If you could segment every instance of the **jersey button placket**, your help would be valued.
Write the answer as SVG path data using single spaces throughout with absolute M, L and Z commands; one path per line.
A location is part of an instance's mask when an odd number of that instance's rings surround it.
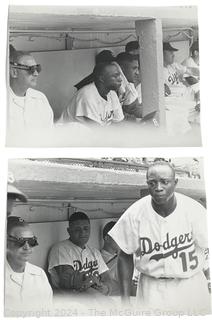
M 168 223 L 167 222 L 165 217 L 162 222 L 161 220 L 161 245 L 163 245 L 164 242 L 166 240 L 167 228 Z M 163 261 L 163 273 L 165 277 L 167 274 L 166 258 L 164 258 Z M 166 250 L 164 250 L 163 246 L 161 248 L 161 250 L 164 255 L 166 252 Z

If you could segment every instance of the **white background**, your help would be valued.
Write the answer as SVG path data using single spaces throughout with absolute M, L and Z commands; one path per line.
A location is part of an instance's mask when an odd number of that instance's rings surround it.
M 208 208 L 208 224 L 210 240 L 210 245 L 212 245 L 212 236 L 210 235 L 212 227 L 212 220 L 211 216 L 212 208 L 212 194 L 211 190 L 212 172 L 212 157 L 210 152 L 212 145 L 212 79 L 212 56 L 212 44 L 211 28 L 212 18 L 211 12 L 212 6 L 210 0 L 194 1 L 179 1 L 170 1 L 132 0 L 128 1 L 124 0 L 105 0 L 99 1 L 83 0 L 30 0 L 8 1 L 2 0 L 0 6 L 0 33 L 1 37 L 0 64 L 0 106 L 1 110 L 0 125 L 0 206 L 1 212 L 0 237 L 0 250 L 1 254 L 0 271 L 0 317 L 3 316 L 3 291 L 4 265 L 3 261 L 4 257 L 4 230 L 6 207 L 7 166 L 8 158 L 46 157 L 82 157 L 107 156 L 166 157 L 204 157 L 205 177 Z M 198 5 L 199 9 L 200 52 L 201 78 L 201 96 L 202 132 L 203 148 L 165 148 L 131 149 L 94 149 L 90 148 L 84 149 L 74 148 L 70 149 L 25 149 L 5 148 L 6 106 L 6 83 L 5 79 L 6 75 L 5 65 L 6 59 L 7 27 L 8 4 L 35 5 L 95 5 L 140 6 L 164 6 L 177 5 L 181 6 L 190 5 Z

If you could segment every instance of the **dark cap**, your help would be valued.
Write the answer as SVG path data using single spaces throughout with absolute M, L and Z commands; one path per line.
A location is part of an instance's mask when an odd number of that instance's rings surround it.
M 171 46 L 169 42 L 164 42 L 163 45 L 163 50 L 170 51 L 177 51 L 179 50 Z
M 105 237 L 108 233 L 113 227 L 116 223 L 115 221 L 111 221 L 109 222 L 104 226 L 103 231 L 103 240 Z
M 13 175 L 10 171 L 8 174 L 8 183 L 7 192 L 7 196 L 12 196 L 16 199 L 20 200 L 22 202 L 27 202 L 27 196 L 14 185 L 15 180 Z

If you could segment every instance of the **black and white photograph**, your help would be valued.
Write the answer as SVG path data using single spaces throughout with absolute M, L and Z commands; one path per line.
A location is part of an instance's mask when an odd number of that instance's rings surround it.
M 97 316 L 161 316 L 206 315 L 211 313 L 211 288 L 209 272 L 209 254 L 206 207 L 206 198 L 204 182 L 203 159 L 196 157 L 182 158 L 140 157 L 98 158 L 25 158 L 9 159 L 8 167 L 6 240 L 5 259 L 5 316 Z
M 6 146 L 12 147 L 201 147 L 201 127 L 200 123 L 201 113 L 200 100 L 199 37 L 198 6 L 119 7 L 93 6 L 24 6 L 10 5 L 8 12 L 7 79 L 7 127 Z

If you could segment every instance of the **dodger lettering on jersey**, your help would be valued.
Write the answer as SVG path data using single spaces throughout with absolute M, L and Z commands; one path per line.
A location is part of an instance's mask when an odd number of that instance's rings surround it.
M 193 240 L 193 236 L 192 232 L 181 234 L 170 239 L 169 233 L 166 233 L 166 240 L 162 243 L 156 242 L 152 242 L 151 238 L 145 237 L 139 237 L 139 244 L 140 244 L 139 248 L 136 252 L 136 256 L 143 256 L 147 254 L 155 253 L 148 259 L 158 261 L 162 259 L 165 259 L 171 256 L 174 259 L 181 258 L 183 272 L 188 271 L 188 259 L 191 263 L 189 266 L 191 270 L 195 269 L 198 265 L 198 259 L 195 253 L 195 249 L 188 253 L 188 258 L 186 252 L 187 249 L 193 246 L 194 242 Z M 163 254 L 158 252 L 163 248 Z
M 110 112 L 106 112 L 106 114 L 104 118 L 102 118 L 104 117 L 100 115 L 101 119 L 102 122 L 107 123 L 111 121 L 113 119 L 114 115 L 114 111 L 112 109 Z
M 177 73 L 178 72 L 173 72 L 175 73 L 170 73 L 168 77 L 168 80 L 169 84 L 173 85 L 177 85 L 176 84 L 178 85 L 180 82 L 179 77 Z
M 79 260 L 73 260 L 73 266 L 75 271 L 88 271 L 90 274 L 95 275 L 99 275 L 98 268 L 98 261 L 96 260 L 90 260 L 89 262 L 87 257 L 84 263 L 83 263 Z

